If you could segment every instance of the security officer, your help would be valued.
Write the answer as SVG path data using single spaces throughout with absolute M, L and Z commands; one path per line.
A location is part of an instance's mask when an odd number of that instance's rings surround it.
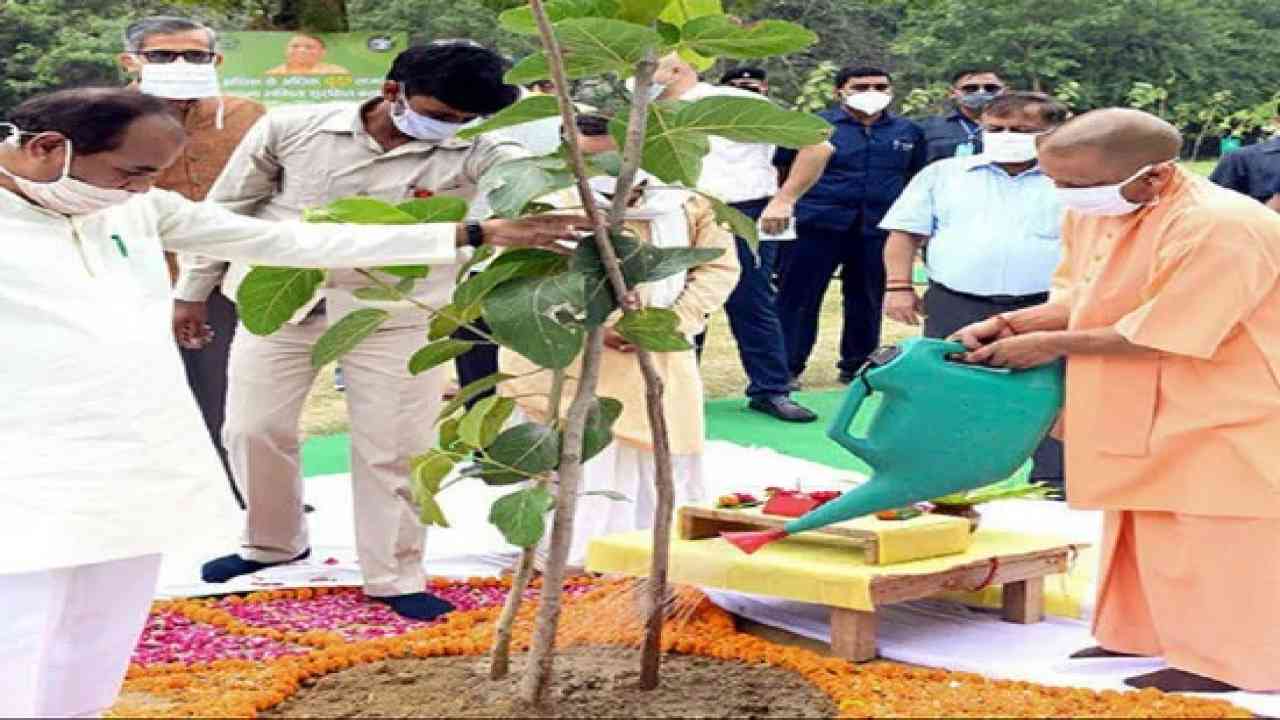
M 801 199 L 796 208 L 797 236 L 779 292 L 779 315 L 785 333 L 789 368 L 794 380 L 802 374 L 817 338 L 819 314 L 825 292 L 835 271 L 841 268 L 844 317 L 838 367 L 841 381 L 847 383 L 880 341 L 882 303 L 885 286 L 885 270 L 882 258 L 887 234 L 877 226 L 912 176 L 925 164 L 925 139 L 919 125 L 886 111 L 893 98 L 890 73 L 878 68 L 850 67 L 838 72 L 834 93 L 839 105 L 819 114 L 833 125 L 835 153 L 818 183 Z M 785 165 L 794 154 L 781 150 L 778 160 Z
M 763 68 L 751 66 L 741 66 L 729 70 L 722 75 L 719 85 L 732 87 L 767 96 L 769 91 L 769 87 L 767 79 L 767 72 Z
M 953 75 L 950 96 L 954 109 L 951 113 L 927 118 L 920 122 L 927 146 L 926 164 L 949 157 L 978 155 L 983 152 L 980 118 L 985 107 L 996 97 L 1006 91 L 1006 86 L 997 70 L 989 68 L 968 68 L 959 71 Z

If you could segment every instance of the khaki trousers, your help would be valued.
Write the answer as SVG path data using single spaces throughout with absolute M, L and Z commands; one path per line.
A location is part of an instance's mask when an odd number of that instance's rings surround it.
M 443 367 L 414 377 L 407 370 L 408 357 L 425 342 L 425 331 L 418 325 L 377 330 L 341 359 L 347 386 L 345 394 L 351 422 L 352 472 L 356 544 L 367 593 L 372 596 L 389 596 L 424 591 L 426 580 L 422 562 L 425 533 L 410 505 L 398 493 L 409 489 L 410 458 L 435 444 L 434 425 L 446 379 Z M 224 439 L 234 475 L 248 504 L 241 556 L 259 562 L 278 562 L 296 557 L 309 546 L 300 463 L 299 422 L 302 408 L 316 377 L 310 358 L 313 346 L 330 324 L 321 314 L 298 324 L 287 324 L 272 336 L 259 337 L 240 326 L 233 342 L 229 365 L 229 387 Z

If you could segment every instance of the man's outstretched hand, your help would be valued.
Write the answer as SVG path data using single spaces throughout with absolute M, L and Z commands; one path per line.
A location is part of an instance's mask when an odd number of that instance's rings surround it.
M 544 249 L 567 255 L 571 250 L 560 243 L 567 241 L 573 243 L 577 241 L 580 233 L 594 229 L 594 223 L 589 217 L 582 215 L 543 214 L 513 219 L 492 219 L 481 223 L 484 244 L 502 247 L 527 247 Z

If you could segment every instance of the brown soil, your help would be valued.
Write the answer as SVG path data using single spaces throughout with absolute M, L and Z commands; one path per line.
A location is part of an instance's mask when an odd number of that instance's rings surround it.
M 621 717 L 792 718 L 834 717 L 836 709 L 827 696 L 788 670 L 671 654 L 664 658 L 661 689 L 651 693 L 636 689 L 640 656 L 636 650 L 607 648 L 580 648 L 561 652 L 557 658 L 551 705 L 541 716 L 587 718 Z M 523 718 L 535 715 L 515 701 L 525 658 L 513 657 L 511 676 L 499 683 L 488 680 L 488 658 L 469 657 L 393 660 L 365 665 L 323 677 L 263 717 L 470 717 Z

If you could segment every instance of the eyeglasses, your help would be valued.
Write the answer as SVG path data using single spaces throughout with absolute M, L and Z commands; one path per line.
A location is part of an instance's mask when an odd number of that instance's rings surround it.
M 216 53 L 210 51 L 198 50 L 144 50 L 136 53 L 149 63 L 166 64 L 175 62 L 179 58 L 190 64 L 208 64 L 216 60 Z
M 989 84 L 967 84 L 960 86 L 960 90 L 966 94 L 971 94 L 979 92 L 998 93 L 1004 89 L 1003 85 L 995 83 Z
M 884 92 L 888 92 L 891 88 L 890 83 L 853 83 L 850 87 L 852 92 L 858 93 L 871 91 Z

